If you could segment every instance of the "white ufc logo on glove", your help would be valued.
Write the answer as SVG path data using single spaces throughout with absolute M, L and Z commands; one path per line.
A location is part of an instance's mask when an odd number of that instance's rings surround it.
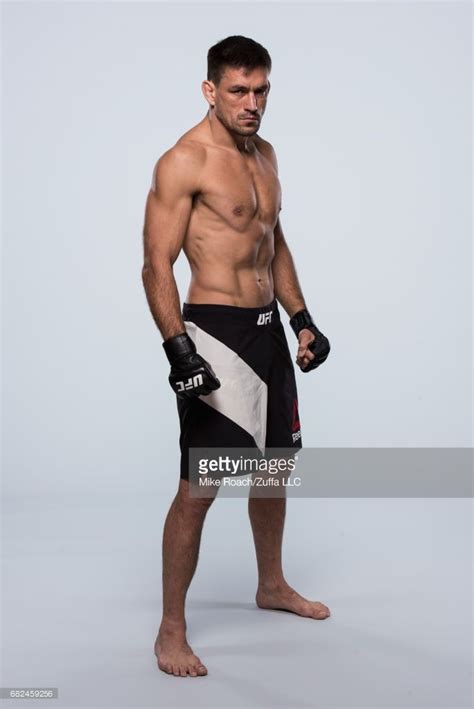
M 192 377 L 191 377 L 186 381 L 177 381 L 176 383 L 178 392 L 195 388 L 203 384 L 203 374 L 198 374 Z

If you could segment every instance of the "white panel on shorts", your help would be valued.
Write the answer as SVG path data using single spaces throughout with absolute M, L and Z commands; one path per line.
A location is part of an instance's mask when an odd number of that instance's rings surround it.
M 185 321 L 184 323 L 188 334 L 196 345 L 197 352 L 210 364 L 221 383 L 221 387 L 207 395 L 200 395 L 200 399 L 236 423 L 253 437 L 257 446 L 263 454 L 265 449 L 268 389 L 266 384 L 247 363 L 242 360 L 232 349 L 202 329 L 193 322 Z

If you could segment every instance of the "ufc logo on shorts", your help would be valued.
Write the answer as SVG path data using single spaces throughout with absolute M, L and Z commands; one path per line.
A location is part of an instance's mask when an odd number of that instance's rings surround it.
M 198 374 L 192 377 L 185 381 L 177 381 L 176 383 L 178 392 L 195 388 L 203 384 L 203 374 Z
M 271 322 L 272 312 L 270 311 L 271 312 L 263 313 L 259 314 L 257 322 L 258 325 L 262 325 L 267 324 Z

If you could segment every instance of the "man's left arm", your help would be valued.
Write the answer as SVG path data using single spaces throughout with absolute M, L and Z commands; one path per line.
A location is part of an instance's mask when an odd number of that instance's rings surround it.
M 296 362 L 302 371 L 307 372 L 315 368 L 325 361 L 330 351 L 330 345 L 328 340 L 316 327 L 307 309 L 297 275 L 292 255 L 284 237 L 279 217 L 274 230 L 274 256 L 271 267 L 272 271 L 274 292 L 276 298 L 281 304 L 290 318 L 290 324 L 297 337 L 299 343 Z
M 290 318 L 296 313 L 306 307 L 305 301 L 302 292 L 298 279 L 292 255 L 286 242 L 281 225 L 280 218 L 278 218 L 274 231 L 274 256 L 271 264 L 274 286 L 274 290 L 275 296 L 287 313 Z

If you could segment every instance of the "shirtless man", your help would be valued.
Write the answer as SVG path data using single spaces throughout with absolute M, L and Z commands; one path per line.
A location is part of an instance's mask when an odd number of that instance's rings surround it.
M 176 394 L 180 420 L 181 471 L 178 491 L 167 515 L 163 536 L 163 616 L 154 648 L 160 670 L 176 676 L 206 676 L 207 670 L 186 639 L 185 596 L 196 568 L 203 522 L 214 497 L 192 497 L 186 459 L 190 446 L 248 446 L 301 447 L 294 369 L 276 301 L 284 307 L 298 340 L 297 363 L 302 371 L 311 371 L 325 360 L 330 350 L 328 339 L 316 328 L 306 308 L 291 255 L 280 225 L 281 193 L 274 150 L 258 133 L 270 88 L 271 59 L 266 49 L 249 38 L 235 36 L 224 39 L 208 51 L 208 79 L 202 82 L 202 90 L 209 107 L 206 116 L 157 161 L 145 211 L 143 282 L 150 310 L 164 340 L 163 346 L 171 365 L 170 383 Z M 304 599 L 285 580 L 280 562 L 286 498 L 249 498 L 249 513 L 256 551 L 258 571 L 257 605 L 261 608 L 284 609 L 309 618 L 324 619 L 331 613 L 323 603 Z M 182 248 L 191 266 L 191 280 L 182 312 L 172 266 Z

